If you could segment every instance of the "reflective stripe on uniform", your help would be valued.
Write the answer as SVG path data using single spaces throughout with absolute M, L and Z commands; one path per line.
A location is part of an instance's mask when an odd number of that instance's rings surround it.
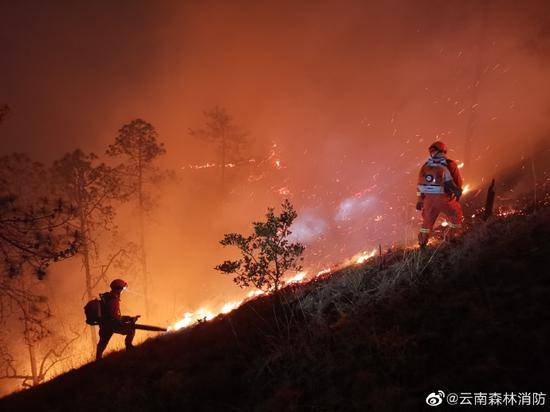
M 461 227 L 461 226 L 462 225 L 458 224 L 449 223 L 449 227 L 455 229 Z
M 428 194 L 441 194 L 446 192 L 444 192 L 444 188 L 443 186 L 431 185 L 418 185 L 418 189 L 421 193 Z
M 421 228 L 420 231 L 422 233 L 429 233 L 430 231 L 430 229 L 426 228 Z

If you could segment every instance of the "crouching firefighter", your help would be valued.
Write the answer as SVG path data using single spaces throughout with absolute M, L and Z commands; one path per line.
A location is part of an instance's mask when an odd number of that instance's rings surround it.
M 446 157 L 447 147 L 443 142 L 436 141 L 429 148 L 430 157 L 420 170 L 418 182 L 417 201 L 416 209 L 422 212 L 423 223 L 418 236 L 420 248 L 425 248 L 434 225 L 441 212 L 449 219 L 449 240 L 453 240 L 461 230 L 463 214 L 459 201 L 462 194 L 462 180 L 456 162 Z
M 121 316 L 120 307 L 120 298 L 122 291 L 126 289 L 127 283 L 121 279 L 114 279 L 110 285 L 111 291 L 100 294 L 101 310 L 101 315 L 98 322 L 99 326 L 99 341 L 97 345 L 96 360 L 101 359 L 103 353 L 107 346 L 110 339 L 114 333 L 125 335 L 125 344 L 127 351 L 133 348 L 132 342 L 135 335 L 135 323 L 139 316 L 132 317 L 128 316 Z

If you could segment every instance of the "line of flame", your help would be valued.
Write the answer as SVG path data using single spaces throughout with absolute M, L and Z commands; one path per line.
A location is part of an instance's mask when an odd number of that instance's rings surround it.
M 200 308 L 194 312 L 185 312 L 183 317 L 168 327 L 168 331 L 176 331 L 191 326 L 197 322 L 208 321 L 221 314 L 226 314 L 240 307 L 244 302 L 266 294 L 267 292 L 260 290 L 254 290 L 249 292 L 241 299 L 233 300 L 226 302 L 216 310 L 211 310 L 205 307 Z M 376 254 L 376 249 L 369 251 L 363 251 L 355 255 L 351 258 L 345 261 L 344 263 L 333 268 L 325 268 L 316 272 L 313 276 L 308 276 L 308 271 L 301 271 L 288 278 L 283 281 L 283 286 L 306 283 L 312 279 L 318 277 L 325 275 L 329 275 L 337 269 L 354 264 L 362 264 L 372 257 Z

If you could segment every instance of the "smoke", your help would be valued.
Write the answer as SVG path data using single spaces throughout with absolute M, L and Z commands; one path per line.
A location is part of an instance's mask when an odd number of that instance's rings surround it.
M 370 206 L 372 205 L 373 201 L 372 197 L 355 196 L 353 197 L 347 198 L 340 202 L 337 212 L 334 218 L 337 221 L 347 221 L 365 214 Z
M 533 173 L 545 177 L 537 141 L 548 141 L 550 98 L 550 12 L 547 1 L 394 1 L 240 2 L 64 2 L 2 3 L 0 17 L 0 40 L 3 46 L 0 104 L 8 103 L 12 111 L 0 128 L 4 153 L 21 150 L 46 164 L 77 148 L 102 155 L 122 125 L 139 116 L 155 125 L 168 152 L 157 167 L 175 170 L 178 182 L 162 187 L 162 196 L 146 227 L 155 319 L 148 321 L 169 322 L 207 301 L 226 301 L 239 292 L 230 279 L 214 272 L 213 267 L 234 253 L 218 245 L 225 232 L 250 232 L 251 222 L 262 218 L 268 206 L 276 207 L 288 196 L 298 211 L 293 238 L 307 245 L 305 265 L 336 263 L 362 250 L 408 241 L 417 231 L 419 216 L 414 208 L 416 171 L 426 158 L 428 144 L 440 138 L 450 147 L 449 157 L 466 162 L 468 135 L 471 139 L 471 155 L 461 172 L 474 190 L 482 189 L 496 176 L 517 164 L 522 175 L 512 189 L 530 188 Z M 186 166 L 220 162 L 217 146 L 191 137 L 187 130 L 202 127 L 204 110 L 221 104 L 249 134 L 250 141 L 241 154 L 246 161 L 226 169 L 226 189 L 220 189 L 220 167 L 192 168 Z M 78 262 L 52 266 L 48 281 L 53 285 L 50 297 L 67 317 L 81 323 L 81 293 L 83 281 Z M 136 241 L 135 210 L 125 206 L 117 220 L 121 236 Z M 130 293 L 122 303 L 126 312 L 138 314 L 143 310 L 140 296 Z M 138 293 L 137 274 L 131 271 L 112 275 L 129 279 L 131 289 Z M 525 159 L 536 159 L 534 168 Z
M 293 241 L 304 243 L 307 243 L 317 238 L 323 234 L 327 227 L 326 221 L 322 218 L 315 214 L 315 212 L 308 210 L 303 210 L 292 226 L 292 233 L 289 238 Z

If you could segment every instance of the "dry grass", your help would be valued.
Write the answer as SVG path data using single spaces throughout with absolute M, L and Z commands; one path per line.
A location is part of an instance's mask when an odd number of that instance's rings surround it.
M 35 389 L 0 401 L 0 409 L 71 410 L 77 405 L 79 410 L 192 410 L 261 411 L 420 410 L 428 392 L 440 389 L 448 391 L 529 391 L 546 390 L 548 363 L 546 352 L 550 316 L 547 299 L 550 288 L 548 269 L 550 262 L 550 211 L 545 209 L 529 215 L 498 218 L 474 228 L 457 244 L 439 243 L 422 252 L 416 249 L 396 249 L 389 251 L 381 262 L 376 259 L 364 265 L 349 267 L 324 280 L 283 290 L 279 296 L 268 296 L 246 304 L 230 314 L 182 332 L 150 340 L 131 353 L 116 353 L 99 363 L 86 366 Z
M 312 289 L 306 289 L 302 294 L 299 289 L 297 296 L 300 307 L 315 323 L 323 323 L 326 313 L 332 308 L 341 315 L 353 312 L 357 307 L 358 301 L 362 304 L 376 304 L 381 301 L 393 299 L 404 290 L 408 291 L 428 287 L 432 284 L 443 280 L 448 281 L 461 276 L 471 268 L 479 272 L 477 265 L 491 255 L 497 261 L 502 258 L 490 249 L 497 249 L 502 254 L 502 248 L 514 250 L 516 244 L 521 249 L 520 241 L 532 237 L 532 231 L 547 224 L 550 219 L 548 208 L 535 215 L 520 215 L 503 218 L 494 218 L 486 223 L 480 222 L 456 243 L 438 241 L 423 252 L 418 248 L 399 248 L 388 251 L 384 257 L 385 264 L 381 267 L 376 259 L 364 265 L 359 265 L 344 269 L 336 275 Z

